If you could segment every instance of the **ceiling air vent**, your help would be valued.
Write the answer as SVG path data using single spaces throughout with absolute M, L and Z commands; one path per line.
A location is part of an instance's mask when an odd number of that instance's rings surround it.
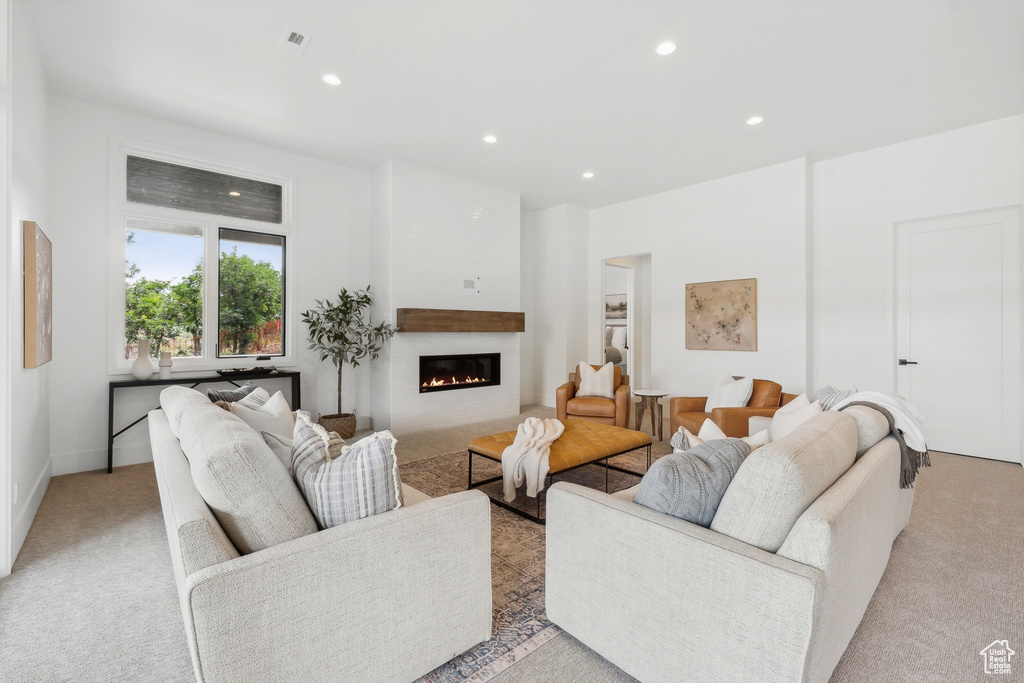
M 298 57 L 304 51 L 310 40 L 309 36 L 303 34 L 296 31 L 286 30 L 279 44 L 279 49 L 287 53 Z

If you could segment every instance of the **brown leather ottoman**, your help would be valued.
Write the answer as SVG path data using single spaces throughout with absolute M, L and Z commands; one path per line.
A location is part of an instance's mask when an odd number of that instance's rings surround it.
M 565 427 L 562 436 L 551 445 L 549 460 L 549 471 L 542 496 L 551 483 L 554 475 L 583 466 L 595 464 L 605 467 L 605 487 L 608 488 L 607 471 L 609 469 L 639 476 L 643 474 L 608 464 L 608 458 L 646 447 L 647 467 L 650 468 L 652 440 L 650 435 L 642 432 L 584 420 L 569 419 L 562 422 Z M 472 475 L 473 455 L 481 456 L 500 463 L 503 451 L 514 442 L 516 430 L 474 438 L 469 445 L 469 464 L 468 489 L 503 480 L 501 476 L 474 482 Z M 492 502 L 533 521 L 543 524 L 545 520 L 540 516 L 541 496 L 537 496 L 537 515 L 532 515 L 507 503 L 502 499 L 490 497 Z

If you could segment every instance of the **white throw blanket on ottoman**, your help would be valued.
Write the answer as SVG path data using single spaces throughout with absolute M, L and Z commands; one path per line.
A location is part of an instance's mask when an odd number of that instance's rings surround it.
M 550 449 L 551 444 L 561 436 L 565 427 L 558 419 L 545 419 L 530 417 L 517 428 L 516 436 L 512 444 L 503 451 L 501 460 L 503 473 L 504 495 L 505 502 L 513 502 L 516 496 L 516 489 L 525 480 L 527 484 L 527 496 L 536 497 L 544 487 L 544 481 L 548 473 Z

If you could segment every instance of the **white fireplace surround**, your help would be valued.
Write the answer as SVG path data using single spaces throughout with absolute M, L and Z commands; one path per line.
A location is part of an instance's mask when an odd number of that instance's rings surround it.
M 520 311 L 520 195 L 391 160 L 374 173 L 371 245 L 375 318 L 396 321 L 398 308 L 504 312 Z M 436 429 L 516 415 L 520 408 L 520 332 L 398 332 L 386 347 L 386 352 L 373 364 L 372 413 L 375 429 L 392 429 L 400 440 L 402 432 Z M 468 353 L 501 353 L 501 385 L 426 393 L 419 393 L 419 356 Z

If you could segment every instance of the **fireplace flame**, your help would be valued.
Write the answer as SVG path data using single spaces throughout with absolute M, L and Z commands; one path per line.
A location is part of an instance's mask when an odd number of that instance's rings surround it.
M 467 377 L 461 380 L 457 380 L 455 376 L 452 376 L 449 381 L 447 378 L 432 378 L 429 382 L 425 382 L 420 386 L 425 387 L 430 387 L 454 385 L 459 384 L 467 384 L 485 382 L 486 380 L 482 378 L 471 377 Z

